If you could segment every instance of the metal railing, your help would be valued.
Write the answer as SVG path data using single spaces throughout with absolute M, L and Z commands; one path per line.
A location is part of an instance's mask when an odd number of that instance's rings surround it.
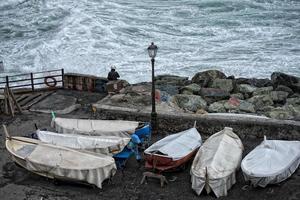
M 4 89 L 7 85 L 7 87 L 12 89 L 23 88 L 29 88 L 33 91 L 37 88 L 43 88 L 43 86 L 49 87 L 51 88 L 60 87 L 64 87 L 64 69 L 58 69 L 60 70 L 40 71 L 42 72 L 29 73 L 6 76 L 0 77 L 0 90 Z

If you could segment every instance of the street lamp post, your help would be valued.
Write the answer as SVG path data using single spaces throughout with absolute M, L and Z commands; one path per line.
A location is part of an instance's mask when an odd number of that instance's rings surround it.
M 148 53 L 151 59 L 152 69 L 152 93 L 151 91 L 152 97 L 152 104 L 151 121 L 151 125 L 153 133 L 156 133 L 157 131 L 157 115 L 155 105 L 155 86 L 154 73 L 154 69 L 155 57 L 157 53 L 158 47 L 152 42 L 150 46 L 148 48 Z

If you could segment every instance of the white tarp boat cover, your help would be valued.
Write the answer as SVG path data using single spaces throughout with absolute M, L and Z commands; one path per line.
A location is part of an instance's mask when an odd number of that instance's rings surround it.
M 174 160 L 178 160 L 184 157 L 196 149 L 201 146 L 202 142 L 201 136 L 200 135 L 196 128 L 192 128 L 187 130 L 174 134 L 168 136 L 151 145 L 151 146 L 144 151 L 146 153 L 150 154 L 154 154 L 156 153 L 162 155 L 162 154 L 173 159 Z
M 295 172 L 299 165 L 300 161 L 300 141 L 269 140 L 265 140 L 246 156 L 241 163 L 241 167 L 246 181 L 250 180 L 253 186 L 259 186 L 264 187 L 268 184 L 275 184 L 281 182 L 289 177 Z
M 112 120 L 97 120 L 81 119 L 59 118 L 54 118 L 52 122 L 52 123 L 55 127 L 56 131 L 60 133 L 86 134 L 91 135 L 105 135 L 123 137 L 130 137 L 130 135 L 128 134 L 134 133 L 139 124 L 139 122 L 134 121 Z
M 192 188 L 199 196 L 205 186 L 205 188 L 208 194 L 212 190 L 217 197 L 226 196 L 227 192 L 236 181 L 235 174 L 236 169 L 239 167 L 242 157 L 243 146 L 241 141 L 237 135 L 233 133 L 232 128 L 225 127 L 223 130 L 209 137 L 200 148 L 196 155 L 191 168 L 191 176 Z
M 106 179 L 114 175 L 116 171 L 116 167 L 114 159 L 112 157 L 101 154 L 97 154 L 90 152 L 83 152 L 64 147 L 61 147 L 49 144 L 41 143 L 32 143 L 26 138 L 22 139 L 22 137 L 16 137 L 16 139 L 6 140 L 6 146 L 10 153 L 11 152 L 14 157 L 24 160 L 24 167 L 30 171 L 52 178 L 86 182 L 95 185 L 100 188 L 102 187 L 102 182 Z
M 106 155 L 111 155 L 116 154 L 122 151 L 125 146 L 129 143 L 130 137 L 105 136 L 92 136 L 73 134 L 61 134 L 48 131 L 41 131 L 39 130 L 36 132 L 38 137 L 42 142 L 52 144 L 54 145 L 67 147 L 79 150 L 85 150 L 92 151 L 98 153 L 102 153 Z

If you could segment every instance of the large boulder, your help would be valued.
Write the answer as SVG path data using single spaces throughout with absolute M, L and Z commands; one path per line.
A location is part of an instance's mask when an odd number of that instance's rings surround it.
M 278 107 L 274 108 L 269 112 L 266 114 L 271 118 L 283 120 L 290 120 L 294 118 L 293 113 L 293 112 L 288 109 L 287 109 L 284 107 Z
M 198 84 L 194 83 L 189 85 L 188 85 L 181 88 L 180 91 L 181 94 L 197 94 L 195 95 L 199 94 L 201 88 Z
M 293 95 L 293 93 L 294 93 L 292 89 L 286 86 L 282 85 L 278 85 L 276 89 L 274 90 L 277 91 L 282 91 L 290 93 L 289 94 L 289 96 Z
M 233 80 L 229 79 L 221 79 L 217 78 L 219 79 L 215 79 L 213 82 L 211 87 L 214 88 L 216 88 L 221 89 L 225 91 L 230 92 L 234 89 Z
M 196 83 L 200 85 L 202 87 L 210 87 L 215 79 L 225 79 L 226 77 L 226 75 L 224 73 L 217 70 L 209 70 L 205 71 L 196 73 L 192 79 L 192 83 Z
M 253 96 L 262 95 L 267 95 L 271 93 L 272 90 L 273 92 L 273 87 L 271 86 L 267 86 L 269 87 L 264 87 L 258 88 L 253 92 Z
M 224 103 L 224 107 L 227 111 L 231 112 L 234 111 L 238 112 L 240 104 L 240 101 L 242 100 L 233 97 L 232 96 L 229 100 Z
M 226 99 L 228 99 L 230 96 L 229 92 L 225 91 L 221 89 L 213 88 L 201 88 L 200 93 L 201 96 L 210 104 L 214 102 Z
M 233 93 L 235 94 L 231 94 L 230 97 L 232 97 L 242 100 L 244 100 L 244 95 L 241 93 Z
M 118 93 L 125 88 L 130 85 L 126 80 L 118 79 L 120 80 L 116 80 L 107 82 L 106 86 L 108 93 Z
M 300 98 L 295 97 L 293 98 L 287 98 L 286 100 L 286 104 L 289 105 L 298 106 L 299 105 L 300 107 Z
M 272 99 L 270 95 L 256 95 L 258 96 L 254 96 L 247 100 L 248 102 L 252 103 L 255 107 L 255 109 L 259 111 L 260 110 L 266 106 L 272 106 L 274 104 Z
M 288 87 L 292 89 L 295 93 L 296 92 L 300 93 L 300 78 L 295 76 L 289 75 L 279 72 L 274 72 L 273 74 L 272 72 L 271 78 L 274 88 L 278 87 L 279 85 L 283 85 Z
M 167 94 L 172 96 L 178 94 L 179 94 L 179 86 L 166 84 L 167 85 L 156 85 L 156 88 L 163 92 L 167 93 Z
M 257 87 L 265 87 L 272 86 L 272 81 L 269 79 L 265 79 L 249 78 L 238 78 L 235 80 L 237 84 L 247 84 Z
M 229 111 L 230 112 L 234 111 L 237 112 L 241 112 L 254 113 L 255 111 L 254 105 L 251 103 L 244 100 L 237 99 L 233 97 L 232 96 L 224 105 L 225 109 Z
M 278 103 L 285 103 L 286 100 L 288 96 L 288 92 L 280 91 L 273 91 L 270 93 L 271 99 L 272 97 L 273 102 Z
M 184 77 L 173 75 L 159 75 L 155 77 L 155 84 L 158 85 L 168 85 L 183 86 L 188 84 L 191 82 L 188 79 L 188 77 Z
M 195 112 L 200 109 L 204 109 L 204 111 L 207 107 L 207 102 L 200 96 L 194 95 L 190 95 L 178 94 L 173 96 L 173 102 L 180 108 L 184 110 L 191 111 L 191 112 Z
M 209 106 L 208 111 L 214 113 L 222 113 L 226 112 L 226 110 L 224 106 L 224 103 L 227 101 L 217 101 L 219 102 L 215 102 L 210 105 Z
M 252 86 L 248 84 L 240 84 L 238 87 L 239 92 L 245 94 L 252 94 L 257 88 L 254 86 Z
M 121 94 L 134 94 L 132 95 L 137 94 L 135 95 L 141 94 L 145 94 L 149 95 L 151 94 L 151 90 L 152 90 L 151 84 L 147 83 L 141 83 L 143 84 L 138 84 L 130 85 L 126 87 L 121 90 L 120 91 Z

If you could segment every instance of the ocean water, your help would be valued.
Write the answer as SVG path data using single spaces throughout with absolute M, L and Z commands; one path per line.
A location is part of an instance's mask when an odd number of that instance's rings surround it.
M 228 75 L 234 75 L 238 77 L 256 77 L 263 78 L 270 77 L 272 72 L 279 71 L 294 75 L 300 76 L 300 0 L 155 0 L 0 0 L 0 60 L 4 61 L 5 69 L 2 75 L 64 68 L 66 72 L 76 72 L 106 77 L 111 65 L 116 65 L 121 77 L 132 83 L 143 81 L 149 81 L 151 77 L 150 59 L 146 49 L 152 40 L 159 48 L 155 64 L 155 74 L 174 74 L 192 77 L 196 72 L 208 69 L 220 69 Z

